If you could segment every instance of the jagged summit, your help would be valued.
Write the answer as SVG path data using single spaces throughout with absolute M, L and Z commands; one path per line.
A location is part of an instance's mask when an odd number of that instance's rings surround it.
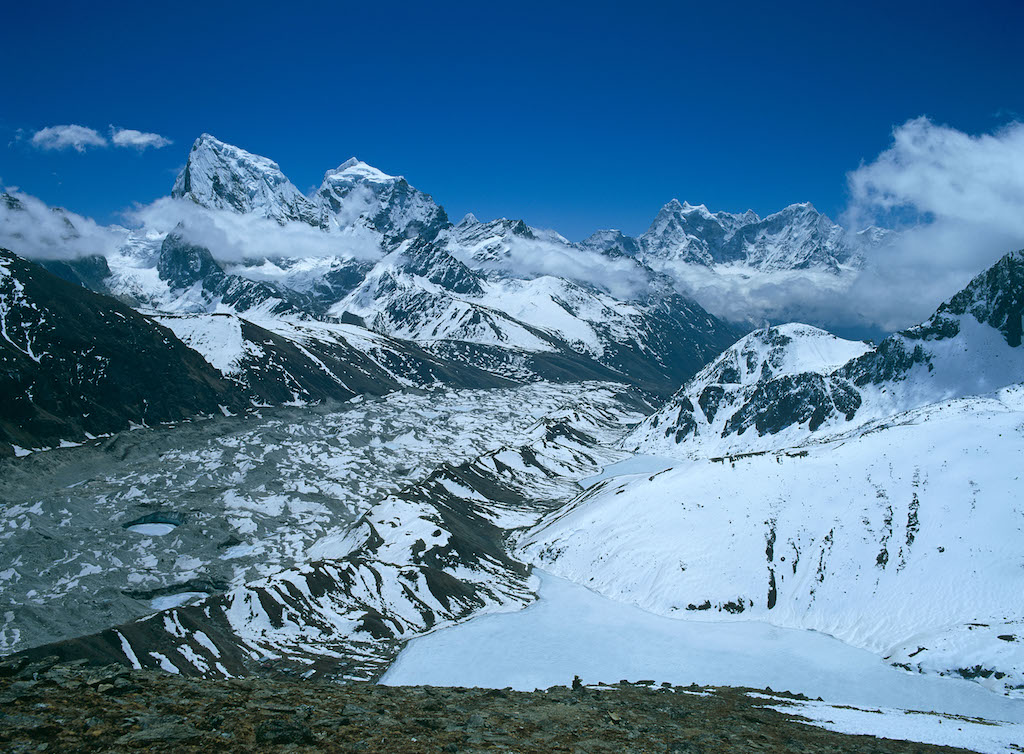
M 597 230 L 590 236 L 579 243 L 580 247 L 586 250 L 599 252 L 615 256 L 629 256 L 634 257 L 639 254 L 640 248 L 637 239 L 626 235 L 617 229 Z
M 1024 250 L 1018 250 L 1007 254 L 987 270 L 973 279 L 965 288 L 939 307 L 937 315 L 958 315 L 971 314 L 975 319 L 996 329 L 1001 333 L 1010 347 L 1021 347 L 1024 324 Z
M 189 200 L 203 207 L 264 216 L 279 222 L 298 221 L 317 225 L 317 213 L 313 205 L 287 178 L 274 161 L 221 141 L 205 132 L 194 142 L 185 166 L 177 177 L 171 192 L 172 197 Z
M 710 216 L 711 214 L 706 205 L 702 203 L 696 205 L 692 204 L 685 200 L 680 203 L 678 199 L 674 198 L 663 207 L 663 210 L 682 212 L 687 214 L 696 212 L 702 215 Z
M 323 182 L 342 180 L 364 181 L 381 183 L 405 180 L 400 176 L 391 176 L 364 162 L 355 157 L 351 157 L 335 169 L 326 171 Z
M 647 231 L 637 239 L 643 251 L 642 258 L 655 266 L 680 263 L 713 267 L 720 264 L 740 264 L 764 271 L 802 269 L 821 269 L 835 272 L 855 254 L 844 230 L 818 211 L 808 202 L 791 205 L 763 219 L 751 210 L 738 214 L 709 211 L 705 205 L 694 205 L 674 199 L 663 206 Z

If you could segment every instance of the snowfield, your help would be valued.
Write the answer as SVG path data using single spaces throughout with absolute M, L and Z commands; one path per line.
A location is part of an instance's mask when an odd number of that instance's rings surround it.
M 992 754 L 1017 751 L 1010 746 L 1024 739 L 1024 703 L 997 696 L 969 682 L 924 676 L 893 668 L 868 651 L 855 649 L 822 633 L 779 628 L 760 621 L 699 622 L 667 618 L 604 597 L 580 585 L 540 571 L 539 601 L 519 612 L 480 616 L 453 628 L 447 628 L 410 641 L 381 682 L 390 685 L 442 685 L 516 689 L 526 691 L 570 684 L 576 674 L 587 684 L 647 679 L 677 685 L 736 686 L 802 693 L 825 702 L 792 702 L 767 695 L 755 695 L 781 711 L 814 719 L 832 729 L 955 746 Z
M 1024 457 L 1024 390 L 1019 385 L 989 396 L 948 401 L 872 423 L 839 437 L 777 451 L 683 462 L 660 473 L 620 476 L 598 482 L 522 537 L 518 551 L 523 559 L 612 598 L 656 613 L 693 620 L 761 620 L 778 626 L 816 630 L 920 672 L 972 678 L 998 692 L 1024 698 L 1024 505 L 1020 498 L 1020 458 Z

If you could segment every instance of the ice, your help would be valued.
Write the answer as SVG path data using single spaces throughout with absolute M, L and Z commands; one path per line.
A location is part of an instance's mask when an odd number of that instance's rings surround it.
M 636 455 L 604 468 L 599 474 L 580 480 L 579 485 L 585 489 L 600 481 L 621 476 L 640 474 L 654 474 L 672 468 L 680 463 L 677 459 L 648 455 Z
M 143 523 L 126 527 L 129 531 L 148 536 L 163 536 L 169 534 L 177 528 L 175 524 L 163 523 Z
M 411 640 L 380 682 L 389 685 L 422 685 L 512 688 L 525 691 L 570 683 L 575 674 L 587 683 L 648 679 L 676 684 L 724 685 L 783 690 L 825 699 L 828 703 L 932 711 L 1024 723 L 1024 701 L 1003 698 L 971 682 L 913 674 L 891 667 L 874 654 L 852 647 L 816 631 L 784 629 L 759 622 L 695 622 L 664 617 L 606 598 L 582 586 L 537 570 L 540 580 L 539 601 L 521 611 L 480 616 L 462 624 Z
M 203 592 L 183 592 L 175 594 L 167 595 L 154 598 L 150 602 L 151 609 L 158 611 L 181 606 L 193 600 L 207 597 L 208 595 Z

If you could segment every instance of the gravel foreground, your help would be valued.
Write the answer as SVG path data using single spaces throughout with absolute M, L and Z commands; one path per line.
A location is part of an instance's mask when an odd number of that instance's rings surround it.
M 0 664 L 0 750 L 12 752 L 197 752 L 201 751 L 266 752 L 678 752 L 705 754 L 752 752 L 952 752 L 965 750 L 835 733 L 812 727 L 762 705 L 766 703 L 737 688 L 657 687 L 649 683 L 562 687 L 528 693 L 506 690 L 427 687 L 391 687 L 365 683 L 346 685 L 255 677 L 226 680 L 210 680 L 118 666 L 89 667 L 82 663 L 60 664 L 55 658 L 33 662 L 16 658 Z

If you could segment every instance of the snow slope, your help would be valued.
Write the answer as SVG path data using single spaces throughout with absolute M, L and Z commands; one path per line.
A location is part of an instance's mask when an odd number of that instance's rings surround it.
M 660 614 L 695 619 L 763 620 L 775 625 L 823 632 L 913 670 L 975 679 L 994 690 L 1024 697 L 1024 610 L 1018 597 L 1024 589 L 1024 509 L 1019 498 L 1019 459 L 1024 456 L 1024 389 L 1017 385 L 986 397 L 954 399 L 869 423 L 840 435 L 790 449 L 687 461 L 661 473 L 619 477 L 599 482 L 521 538 L 519 552 L 524 559 L 608 596 Z

